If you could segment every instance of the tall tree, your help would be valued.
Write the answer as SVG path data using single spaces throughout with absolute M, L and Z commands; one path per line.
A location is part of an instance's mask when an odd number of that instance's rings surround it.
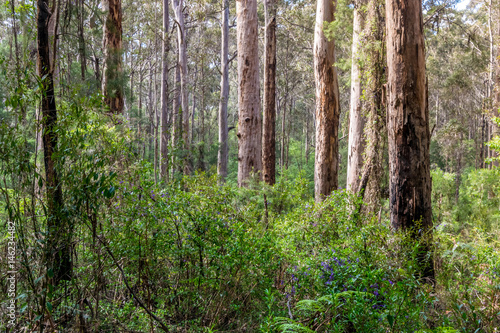
M 228 118 L 227 108 L 229 96 L 229 73 L 228 68 L 229 22 L 229 0 L 222 0 L 223 6 L 223 13 L 221 31 L 222 36 L 221 47 L 221 71 L 222 73 L 221 77 L 220 90 L 219 111 L 219 115 L 218 119 L 219 123 L 219 144 L 217 169 L 219 178 L 223 181 L 227 177 L 228 151 L 228 127 L 227 116 Z
M 177 29 L 178 57 L 180 76 L 180 88 L 182 116 L 182 137 L 185 157 L 183 158 L 184 162 L 183 171 L 186 176 L 190 171 L 190 165 L 188 155 L 190 145 L 189 134 L 189 116 L 188 93 L 187 80 L 188 82 L 187 53 L 186 30 L 183 10 L 184 6 L 184 0 L 172 0 Z
M 262 158 L 261 143 L 262 145 L 261 130 L 260 103 L 259 90 L 259 67 L 257 0 L 237 0 L 236 4 L 237 14 L 237 39 L 238 61 L 238 103 L 239 107 L 238 130 L 237 136 L 239 140 L 238 165 L 238 185 L 244 187 L 252 171 L 256 173 L 261 171 Z
M 122 17 L 121 0 L 103 0 L 104 10 L 106 13 L 106 18 L 104 26 L 103 37 L 104 61 L 104 73 L 102 85 L 102 89 L 105 100 L 105 104 L 109 107 L 110 111 L 115 114 L 122 114 L 124 107 L 122 61 L 121 57 L 122 49 Z
M 384 103 L 384 90 L 383 86 L 385 82 L 384 70 L 385 66 L 385 48 L 380 46 L 384 43 L 384 5 L 382 0 L 370 0 L 367 5 L 366 11 L 367 15 L 364 34 L 365 44 L 363 53 L 366 60 L 366 69 L 363 73 L 363 81 L 367 85 L 364 89 L 364 106 L 366 110 L 366 122 L 364 133 L 366 139 L 364 155 L 365 159 L 357 191 L 362 193 L 365 204 L 366 202 L 365 211 L 374 213 L 379 207 L 381 196 L 381 187 L 384 176 L 384 153 L 386 150 L 386 109 Z
M 264 83 L 263 138 L 262 144 L 263 148 L 262 153 L 262 158 L 263 178 L 265 182 L 271 185 L 275 184 L 276 143 L 275 133 L 276 111 L 276 7 L 275 0 L 264 0 L 265 18 L 265 50 Z
M 316 135 L 315 170 L 314 174 L 315 182 L 315 197 L 317 201 L 321 201 L 326 196 L 336 189 L 338 184 L 338 130 L 340 109 L 339 100 L 339 92 L 336 68 L 334 67 L 335 59 L 335 46 L 333 40 L 328 40 L 324 33 L 324 23 L 331 23 L 334 19 L 336 1 L 328 0 L 317 0 L 317 6 L 314 45 L 314 67 L 316 86 Z
M 46 252 L 47 269 L 53 272 L 56 283 L 61 280 L 71 280 L 72 266 L 70 254 L 69 230 L 67 222 L 62 216 L 63 198 L 61 184 L 54 157 L 57 147 L 58 136 L 56 128 L 57 124 L 57 112 L 54 88 L 53 73 L 54 63 L 51 67 L 48 23 L 50 18 L 48 0 L 37 0 L 37 36 L 38 58 L 38 70 L 42 85 L 42 100 L 41 104 L 42 114 L 42 135 L 45 172 L 45 184 L 47 196 L 47 222 L 48 236 Z
M 422 5 L 421 0 L 386 0 L 387 43 L 388 83 L 389 102 L 388 107 L 389 162 L 390 166 L 390 209 L 391 223 L 395 229 L 409 230 L 414 237 L 424 240 L 421 251 L 421 263 L 423 276 L 433 278 L 434 274 L 432 259 L 428 259 L 427 252 L 429 246 L 424 237 L 432 231 L 431 185 L 429 148 L 430 142 L 428 99 L 425 66 L 425 48 L 423 34 L 423 28 Z
M 364 129 L 366 121 L 363 112 L 362 106 L 361 65 L 362 43 L 361 38 L 365 23 L 365 0 L 357 0 L 355 4 L 353 19 L 353 36 L 352 53 L 351 84 L 350 108 L 349 117 L 349 133 L 347 175 L 347 188 L 354 192 L 358 190 L 362 167 L 363 167 L 363 155 L 365 143 L 364 136 Z
M 169 22 L 169 11 L 168 0 L 163 0 L 163 9 L 162 44 L 162 68 L 161 91 L 161 118 L 160 151 L 161 155 L 160 168 L 160 173 L 163 180 L 168 180 L 168 103 L 168 62 L 169 42 L 168 38 Z

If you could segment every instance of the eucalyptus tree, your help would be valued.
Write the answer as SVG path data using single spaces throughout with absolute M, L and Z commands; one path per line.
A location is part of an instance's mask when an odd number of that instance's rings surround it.
M 49 23 L 50 18 L 49 5 L 47 0 L 37 0 L 37 35 L 38 69 L 39 76 L 42 83 L 42 101 L 41 99 L 43 152 L 45 171 L 45 185 L 47 197 L 47 225 L 48 235 L 46 251 L 46 261 L 48 271 L 52 271 L 55 283 L 64 280 L 71 280 L 72 270 L 69 227 L 67 221 L 63 216 L 63 196 L 60 178 L 55 159 L 58 141 L 57 120 L 57 108 L 53 77 L 55 64 L 50 61 Z M 53 57 L 53 61 L 57 58 Z
M 175 17 L 175 24 L 177 29 L 178 61 L 178 66 L 180 81 L 180 91 L 181 123 L 182 138 L 184 150 L 183 174 L 189 174 L 190 168 L 189 159 L 187 155 L 190 149 L 190 139 L 189 114 L 188 91 L 187 40 L 186 29 L 183 10 L 184 8 L 184 0 L 172 0 Z
M 220 94 L 218 122 L 218 145 L 219 143 L 218 155 L 217 170 L 219 178 L 223 181 L 227 177 L 228 169 L 228 125 L 227 121 L 228 113 L 227 109 L 229 96 L 229 71 L 228 67 L 229 45 L 229 0 L 222 0 L 223 8 L 221 31 L 221 71 Z
M 262 162 L 262 155 L 261 146 L 262 144 L 259 87 L 260 89 L 259 76 L 258 29 L 257 0 L 237 0 L 236 4 L 237 18 L 238 81 L 238 132 L 237 134 L 239 146 L 238 155 L 238 186 L 246 186 L 251 173 L 260 173 Z
M 106 104 L 109 108 L 110 112 L 117 114 L 123 113 L 124 105 L 123 93 L 122 54 L 122 15 L 121 0 L 104 0 L 103 3 L 106 15 L 103 32 L 104 68 L 104 72 L 102 84 L 102 90 Z
M 420 0 L 386 0 L 387 44 L 388 79 L 388 91 L 389 95 L 388 108 L 389 157 L 390 171 L 390 214 L 392 226 L 396 229 L 408 230 L 415 238 L 422 240 L 420 261 L 422 275 L 429 278 L 434 278 L 433 260 L 429 253 L 429 238 L 432 234 L 432 220 L 430 162 L 429 151 L 430 139 L 427 83 L 425 69 L 425 47 L 423 33 L 423 27 L 422 4 Z
M 347 188 L 354 192 L 358 191 L 360 177 L 363 165 L 363 154 L 365 145 L 364 134 L 364 129 L 366 121 L 363 113 L 362 102 L 362 86 L 361 82 L 362 78 L 362 70 L 361 66 L 362 58 L 363 32 L 365 24 L 366 8 L 366 0 L 357 0 L 354 5 L 353 26 L 352 55 L 351 76 L 351 87 L 349 119 L 349 134 L 347 174 Z
M 162 32 L 162 66 L 161 89 L 161 127 L 160 138 L 161 136 L 160 145 L 161 158 L 160 165 L 160 172 L 163 179 L 168 181 L 168 121 L 169 123 L 168 114 L 168 92 L 169 88 L 168 79 L 168 69 L 169 35 L 169 9 L 168 0 L 163 0 L 163 9 Z
M 321 201 L 324 197 L 329 195 L 332 191 L 337 189 L 338 181 L 338 129 L 340 109 L 338 84 L 335 63 L 335 45 L 333 40 L 328 40 L 324 32 L 324 22 L 331 23 L 334 19 L 336 1 L 326 0 L 317 0 L 316 20 L 314 42 L 314 67 L 316 87 L 316 123 L 315 168 L 315 197 L 317 201 Z
M 265 52 L 264 56 L 265 60 L 264 73 L 264 105 L 262 149 L 262 173 L 264 181 L 272 186 L 275 182 L 276 146 L 275 128 L 276 116 L 276 5 L 274 0 L 264 0 L 265 18 Z

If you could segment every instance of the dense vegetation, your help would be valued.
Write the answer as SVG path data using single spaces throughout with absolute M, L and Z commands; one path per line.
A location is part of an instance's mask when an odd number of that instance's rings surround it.
M 314 100 L 311 49 L 314 3 L 310 1 L 285 1 L 278 6 L 278 95 L 282 108 L 278 113 L 277 182 L 271 186 L 254 177 L 245 188 L 237 185 L 236 133 L 230 132 L 228 175 L 224 183 L 217 174 L 217 116 L 220 37 L 216 29 L 221 4 L 210 1 L 194 1 L 185 5 L 189 36 L 191 135 L 189 152 L 182 143 L 169 145 L 170 178 L 162 177 L 158 155 L 160 94 L 159 28 L 161 2 L 123 1 L 125 75 L 118 83 L 125 88 L 126 113 L 111 116 L 103 105 L 99 65 L 83 70 L 73 57 L 81 46 L 73 36 L 83 28 L 88 59 L 101 59 L 102 22 L 98 1 L 60 1 L 61 29 L 56 80 L 58 144 L 54 159 L 64 203 L 60 213 L 68 232 L 67 244 L 71 252 L 72 274 L 68 280 L 54 281 L 54 270 L 47 266 L 49 205 L 43 159 L 41 106 L 45 82 L 34 69 L 36 58 L 36 3 L 8 2 L 1 7 L 0 68 L 0 245 L 3 256 L 0 262 L 0 330 L 20 332 L 383 332 L 498 332 L 500 325 L 500 169 L 494 166 L 500 143 L 494 133 L 492 92 L 485 87 L 484 79 L 492 75 L 487 35 L 488 8 L 497 14 L 497 4 L 476 2 L 467 10 L 459 11 L 450 3 L 424 2 L 432 137 L 431 145 L 432 209 L 432 251 L 425 253 L 411 232 L 393 230 L 390 221 L 387 146 L 383 146 L 381 197 L 375 209 L 367 209 L 366 198 L 345 189 L 348 121 L 350 52 L 353 8 L 345 1 L 338 0 L 337 19 L 329 28 L 336 37 L 341 103 L 339 189 L 320 202 L 314 199 L 314 135 L 311 104 Z M 236 71 L 232 64 L 229 126 L 237 124 Z M 422 254 L 434 258 L 435 282 L 421 277 L 420 266 Z M 9 222 L 15 225 L 15 270 L 10 265 Z M 9 327 L 10 299 L 15 299 L 15 327 Z M 10 295 L 10 274 L 16 270 L 15 298 Z M 187 159 L 191 170 L 186 176 L 181 168 Z M 173 68 L 168 79 L 174 81 Z

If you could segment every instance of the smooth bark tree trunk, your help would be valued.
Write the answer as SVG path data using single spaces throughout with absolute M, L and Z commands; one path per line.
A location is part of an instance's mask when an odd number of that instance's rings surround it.
M 169 88 L 168 81 L 168 62 L 169 42 L 168 38 L 169 22 L 169 13 L 168 0 L 163 0 L 163 18 L 162 41 L 162 68 L 161 91 L 161 118 L 160 151 L 161 158 L 160 165 L 160 171 L 161 179 L 167 181 L 169 177 L 168 170 L 168 129 L 169 125 L 168 112 L 168 92 Z
M 172 155 L 172 173 L 181 171 L 180 165 L 180 161 L 176 166 L 176 159 L 179 154 L 179 150 L 181 149 L 180 145 L 182 133 L 182 114 L 181 105 L 180 82 L 180 67 L 178 61 L 175 67 L 174 90 L 173 104 L 172 121 L 173 128 L 172 133 L 172 141 L 173 149 L 176 153 Z
M 351 91 L 350 102 L 348 148 L 347 181 L 347 188 L 354 192 L 358 191 L 363 165 L 363 154 L 365 146 L 364 129 L 366 120 L 363 114 L 362 101 L 362 90 L 361 79 L 362 71 L 361 66 L 362 50 L 361 39 L 365 23 L 364 10 L 365 0 L 359 0 L 355 2 L 353 25 L 352 63 L 351 70 Z
M 327 38 L 324 33 L 324 22 L 332 22 L 334 19 L 336 1 L 326 0 L 317 0 L 317 6 L 314 45 L 314 67 L 316 86 L 316 119 L 315 170 L 314 174 L 315 182 L 315 195 L 316 201 L 321 201 L 333 191 L 337 189 L 338 181 L 338 131 L 340 108 L 337 75 L 335 67 L 334 41 Z
M 239 141 L 238 164 L 238 186 L 246 186 L 251 173 L 260 173 L 262 162 L 262 152 L 261 147 L 262 143 L 261 132 L 259 77 L 258 31 L 257 0 L 237 0 L 236 4 L 237 14 L 237 38 L 238 60 L 238 103 L 239 107 L 238 130 L 237 136 Z
M 429 150 L 430 144 L 429 118 L 427 84 L 425 69 L 425 47 L 423 33 L 422 0 L 386 0 L 387 44 L 388 78 L 388 91 L 389 95 L 388 114 L 389 157 L 390 173 L 390 215 L 393 228 L 407 230 L 413 237 L 421 240 L 421 254 L 419 258 L 422 276 L 434 279 L 433 261 L 430 255 L 430 241 L 432 234 L 432 218 L 430 164 Z
M 104 10 L 107 14 L 104 26 L 103 39 L 104 61 L 104 72 L 102 86 L 105 104 L 109 107 L 109 111 L 115 114 L 122 114 L 124 106 L 123 91 L 123 84 L 122 61 L 121 57 L 122 49 L 122 19 L 121 0 L 103 0 Z
M 183 173 L 187 176 L 190 172 L 189 153 L 190 149 L 189 130 L 189 107 L 188 103 L 187 70 L 187 55 L 186 32 L 183 10 L 184 4 L 184 0 L 172 0 L 176 22 L 178 38 L 178 43 L 180 79 L 180 87 L 182 115 L 182 137 L 184 150 L 183 155 Z
M 276 9 L 274 0 L 264 0 L 265 18 L 265 52 L 264 83 L 263 138 L 262 144 L 263 148 L 262 153 L 262 168 L 263 180 L 270 185 L 274 185 L 275 181 L 276 149 L 275 124 L 276 122 Z
M 221 70 L 222 74 L 221 77 L 220 90 L 219 113 L 218 121 L 219 129 L 218 165 L 217 170 L 220 181 L 224 182 L 227 176 L 228 158 L 228 124 L 227 120 L 228 116 L 227 110 L 229 94 L 228 58 L 229 24 L 229 0 L 223 0 L 224 9 L 223 14 L 221 31 L 222 35 L 221 50 Z
M 70 232 L 68 222 L 62 217 L 63 199 L 61 185 L 54 158 L 57 147 L 58 136 L 56 131 L 57 121 L 57 111 L 54 91 L 53 72 L 54 65 L 51 66 L 50 60 L 48 23 L 50 18 L 49 8 L 47 0 L 37 0 L 38 9 L 37 24 L 38 70 L 43 86 L 41 107 L 42 111 L 42 136 L 45 172 L 45 186 L 47 194 L 47 224 L 48 234 L 46 252 L 46 259 L 47 269 L 54 273 L 54 283 L 64 280 L 70 280 L 72 275 L 72 268 L 70 244 Z

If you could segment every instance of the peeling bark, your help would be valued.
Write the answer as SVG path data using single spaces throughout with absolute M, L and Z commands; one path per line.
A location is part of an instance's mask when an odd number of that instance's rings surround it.
M 314 46 L 314 66 L 316 86 L 316 126 L 315 179 L 315 195 L 316 201 L 321 201 L 333 191 L 337 189 L 338 183 L 338 131 L 340 108 L 337 75 L 335 67 L 334 41 L 329 41 L 324 34 L 323 29 L 323 22 L 332 22 L 334 19 L 336 1 L 326 0 L 317 0 L 317 7 Z

